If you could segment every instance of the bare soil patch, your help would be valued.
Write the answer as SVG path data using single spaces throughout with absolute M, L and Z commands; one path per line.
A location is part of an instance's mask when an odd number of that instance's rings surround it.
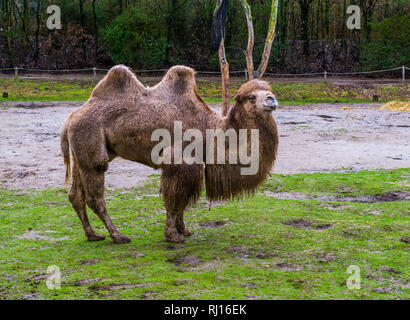
M 293 219 L 282 223 L 285 225 L 296 227 L 298 228 L 302 228 L 306 230 L 314 230 L 319 231 L 328 229 L 332 227 L 332 225 L 330 224 L 324 224 L 316 221 L 305 219 Z
M 133 284 L 117 284 L 97 285 L 91 286 L 88 288 L 95 291 L 112 290 L 122 290 L 145 287 L 150 287 L 160 285 L 157 283 L 137 283 Z
M 23 235 L 19 236 L 16 237 L 19 239 L 27 239 L 37 241 L 60 241 L 69 240 L 69 237 L 67 236 L 56 238 L 49 237 L 42 234 L 41 233 L 41 232 L 33 230 L 27 230 Z
M 209 222 L 205 222 L 200 224 L 200 227 L 203 228 L 217 228 L 225 226 L 225 225 L 229 223 L 225 221 L 211 221 Z
M 283 106 L 274 112 L 280 136 L 278 156 L 273 172 L 283 174 L 306 173 L 352 170 L 388 169 L 410 167 L 410 131 L 408 127 L 410 120 L 410 112 L 383 110 L 378 110 L 379 104 L 361 104 L 349 105 L 349 109 L 343 110 L 343 105 L 317 104 L 302 106 Z M 59 140 L 61 125 L 69 113 L 81 106 L 83 102 L 1 102 L 0 109 L 0 185 L 7 188 L 18 189 L 59 187 L 64 186 L 64 178 L 65 172 L 59 146 Z M 150 174 L 159 172 L 140 164 L 120 159 L 116 159 L 110 163 L 106 178 L 106 187 L 111 188 L 130 188 L 140 185 Z M 221 107 L 214 105 L 214 109 L 219 112 Z
M 276 252 L 267 252 L 263 251 L 253 248 L 249 248 L 243 245 L 239 245 L 241 246 L 232 246 L 227 248 L 227 252 L 231 253 L 235 256 L 239 258 L 253 258 L 264 259 L 278 256 Z
M 274 265 L 274 268 L 279 269 L 283 271 L 300 271 L 304 269 L 305 268 L 301 265 L 299 265 L 291 263 L 287 263 L 283 262 L 285 263 L 278 263 Z
M 400 242 L 407 243 L 405 244 L 410 244 L 410 237 L 408 236 L 406 237 L 402 237 L 400 240 Z
M 278 199 L 299 200 L 333 201 L 343 202 L 358 203 L 380 203 L 384 202 L 405 201 L 410 201 L 410 191 L 394 191 L 383 193 L 384 194 L 367 195 L 352 197 L 329 196 L 325 195 L 308 195 L 304 193 L 300 192 L 274 192 L 266 191 L 262 194 Z M 331 204 L 327 204 L 326 207 L 332 209 L 343 208 L 343 207 Z
M 171 262 L 175 264 L 175 265 L 179 267 L 182 266 L 186 266 L 195 267 L 199 265 L 202 261 L 198 256 L 194 255 L 189 255 L 185 256 L 175 257 L 169 258 L 169 262 Z
M 83 279 L 77 280 L 73 282 L 72 281 L 72 285 L 76 286 L 80 286 L 89 285 L 96 282 L 100 281 L 100 279 L 99 278 L 95 278 L 93 279 Z
M 100 263 L 100 259 L 90 258 L 92 259 L 88 259 L 81 261 L 80 260 L 80 265 L 95 265 L 99 263 Z

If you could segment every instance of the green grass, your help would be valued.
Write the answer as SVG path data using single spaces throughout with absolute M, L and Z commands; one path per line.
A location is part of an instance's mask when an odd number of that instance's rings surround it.
M 96 82 L 90 79 L 51 81 L 47 80 L 15 79 L 10 78 L 6 79 L 0 79 L 0 84 L 1 92 L 8 92 L 8 98 L 0 98 L 0 101 L 83 101 L 88 100 L 90 94 Z
M 410 295 L 409 243 L 410 227 L 410 201 L 377 203 L 323 202 L 312 200 L 279 200 L 266 196 L 263 192 L 295 192 L 317 195 L 354 196 L 368 194 L 379 194 L 391 191 L 410 190 L 410 169 L 380 171 L 318 174 L 273 175 L 255 198 L 240 202 L 229 202 L 209 210 L 203 196 L 196 206 L 186 212 L 187 225 L 195 233 L 181 245 L 171 245 L 163 241 L 164 211 L 161 199 L 158 195 L 159 177 L 154 175 L 143 187 L 127 190 L 111 190 L 106 193 L 108 210 L 116 226 L 125 234 L 131 236 L 133 242 L 116 246 L 109 238 L 101 242 L 87 242 L 78 219 L 68 202 L 66 189 L 28 190 L 0 190 L 0 299 L 44 298 L 49 299 L 336 299 L 408 299 Z M 61 289 L 52 291 L 46 287 L 47 269 L 51 265 L 59 266 L 62 278 Z M 361 273 L 361 290 L 351 290 L 346 287 L 347 269 L 351 265 L 359 266 Z M 295 219 L 305 219 L 312 223 L 312 230 L 285 224 Z M 101 222 L 89 211 L 91 223 L 98 232 L 107 233 Z M 226 222 L 224 226 L 216 228 L 201 228 L 201 224 L 213 221 Z M 18 237 L 29 232 L 48 238 L 24 239 Z
M 302 105 L 308 103 L 359 103 L 372 102 L 373 94 L 378 94 L 381 102 L 396 100 L 408 100 L 410 96 L 410 86 L 405 87 L 397 86 L 380 86 L 370 89 L 358 86 L 335 85 L 327 82 L 317 82 L 313 83 L 303 82 L 276 82 L 272 84 L 273 91 L 277 96 L 282 105 L 291 104 Z M 0 101 L 84 101 L 88 99 L 91 92 L 97 82 L 92 79 L 70 80 L 55 80 L 55 81 L 32 79 L 0 79 L 0 92 L 8 92 L 9 98 L 4 98 L 0 97 Z M 198 80 L 198 91 L 207 103 L 212 103 L 217 104 L 221 103 L 221 83 L 216 81 Z M 232 97 L 243 82 L 239 81 L 231 81 L 230 89 Z M 152 85 L 156 82 L 148 82 L 147 85 Z

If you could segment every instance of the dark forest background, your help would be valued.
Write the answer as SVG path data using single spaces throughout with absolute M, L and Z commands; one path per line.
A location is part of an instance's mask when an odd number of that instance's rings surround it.
M 216 0 L 0 0 L 0 68 L 11 67 L 50 69 L 67 69 L 93 67 L 108 67 L 122 62 L 136 69 L 148 69 L 165 68 L 177 64 L 185 64 L 200 70 L 219 70 L 218 55 L 210 51 L 210 31 Z M 392 68 L 404 65 L 410 66 L 410 0 L 279 0 L 279 8 L 276 35 L 267 72 L 283 72 L 287 73 L 332 71 L 339 72 Z M 244 70 L 247 64 L 242 51 L 246 48 L 248 34 L 244 12 L 239 0 L 231 0 L 225 45 L 231 70 Z M 254 59 L 256 66 L 261 56 L 267 31 L 272 0 L 247 0 L 251 6 L 255 33 Z M 50 30 L 46 27 L 47 7 L 53 4 L 61 7 L 62 30 Z M 346 25 L 348 15 L 345 11 L 350 4 L 359 5 L 361 9 L 361 30 L 349 30 Z

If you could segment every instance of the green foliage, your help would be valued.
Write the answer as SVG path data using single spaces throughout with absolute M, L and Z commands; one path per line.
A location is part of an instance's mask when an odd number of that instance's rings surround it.
M 157 23 L 153 23 L 148 12 L 136 8 L 120 15 L 110 24 L 104 29 L 102 35 L 111 57 L 116 64 L 122 63 L 130 65 L 136 65 L 148 68 L 160 67 L 164 64 L 166 57 L 166 52 L 167 44 L 166 39 L 162 36 Z
M 410 27 L 410 14 L 402 16 L 396 16 L 389 18 L 385 18 L 380 22 L 372 23 L 372 38 L 371 42 L 366 43 L 362 46 L 361 55 L 361 62 L 363 69 L 370 70 L 390 68 L 394 68 L 404 65 L 410 65 L 410 38 L 408 34 Z
M 219 70 L 218 55 L 210 52 L 210 31 L 216 0 L 147 0 L 129 1 L 107 0 L 52 0 L 30 1 L 29 42 L 24 35 L 24 21 L 20 7 L 12 4 L 14 0 L 1 0 L 0 17 L 3 33 L 0 29 L 0 68 L 19 66 L 33 69 L 77 69 L 94 66 L 107 67 L 117 63 L 125 63 L 139 69 L 148 69 L 166 68 L 176 64 L 189 65 L 198 70 Z M 360 52 L 355 40 L 366 35 L 368 27 L 354 33 L 346 29 L 346 13 L 342 11 L 350 2 L 345 0 L 310 1 L 308 37 L 310 50 L 308 58 L 303 52 L 299 41 L 302 29 L 300 1 L 280 0 L 275 40 L 267 72 L 282 73 L 321 72 L 325 69 L 336 72 L 355 71 L 361 61 L 362 70 L 388 68 L 410 63 L 410 44 L 406 32 L 409 28 L 409 0 L 379 0 L 369 14 L 372 29 L 371 42 L 363 44 Z M 243 50 L 247 47 L 248 31 L 243 7 L 240 0 L 230 2 L 225 46 L 231 70 L 243 70 L 246 66 Z M 272 0 L 246 0 L 251 7 L 255 36 L 254 59 L 255 69 L 259 66 L 270 20 Z M 47 5 L 56 4 L 61 8 L 62 30 L 50 30 L 45 26 L 49 15 L 46 11 Z M 69 26 L 81 28 L 82 32 L 72 33 Z M 54 42 L 60 39 L 67 39 L 60 47 Z M 49 48 L 61 49 L 59 53 L 49 52 Z M 71 58 L 67 60 L 67 51 Z M 84 38 L 89 38 L 85 44 Z M 321 45 L 323 39 L 325 47 Z

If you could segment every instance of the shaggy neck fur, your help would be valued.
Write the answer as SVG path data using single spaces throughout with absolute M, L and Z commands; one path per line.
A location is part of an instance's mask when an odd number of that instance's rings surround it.
M 262 184 L 266 179 L 275 161 L 278 147 L 278 135 L 276 125 L 272 115 L 267 116 L 257 112 L 250 115 L 244 109 L 242 105 L 236 103 L 230 110 L 226 118 L 222 119 L 222 129 L 226 130 L 232 128 L 239 134 L 239 129 L 259 129 L 259 169 L 256 175 L 241 175 L 240 169 L 246 166 L 239 164 L 224 164 L 206 165 L 205 170 L 205 176 L 206 192 L 208 200 L 226 200 L 234 198 L 242 198 L 253 195 L 258 186 Z M 248 135 L 248 156 L 250 153 L 250 138 Z

